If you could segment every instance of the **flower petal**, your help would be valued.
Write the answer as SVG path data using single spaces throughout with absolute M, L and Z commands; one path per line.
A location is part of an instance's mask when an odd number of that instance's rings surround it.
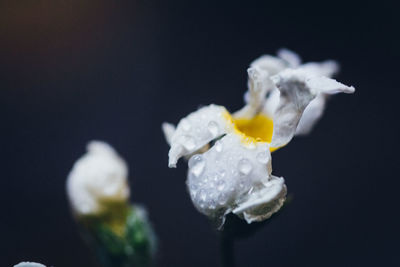
M 280 92 L 280 97 L 279 104 L 276 110 L 273 118 L 274 124 L 274 130 L 271 145 L 273 147 L 280 147 L 285 145 L 291 140 L 295 133 L 298 124 L 306 107 L 319 93 L 330 94 L 337 93 L 339 92 L 350 93 L 354 92 L 354 87 L 349 87 L 334 80 L 326 77 L 319 77 L 314 74 L 302 69 L 287 69 L 272 77 L 271 78 L 279 90 Z
M 311 62 L 303 64 L 298 68 L 301 69 L 309 73 L 309 75 L 322 76 L 331 77 L 338 73 L 339 69 L 340 69 L 339 65 L 336 61 L 332 60 L 325 60 L 327 61 L 319 62 Z
M 234 115 L 235 117 L 246 118 L 251 118 L 256 115 L 263 106 L 266 94 L 274 87 L 274 84 L 271 82 L 269 73 L 259 67 L 255 66 L 250 68 L 247 70 L 248 74 L 248 86 L 249 90 L 245 96 L 245 100 L 247 103 L 241 110 L 237 111 Z
M 325 106 L 326 101 L 327 99 L 327 95 L 323 94 L 318 94 L 309 104 L 305 109 L 296 129 L 296 131 L 295 135 L 305 135 L 310 133 L 314 126 L 319 120 L 322 117 Z
M 207 145 L 208 143 L 226 133 L 232 128 L 232 124 L 230 120 L 228 120 L 226 114 L 228 114 L 227 110 L 222 106 L 212 104 L 202 108 L 190 114 L 179 122 L 175 131 L 170 140 L 171 147 L 169 151 L 169 167 L 176 167 L 176 164 L 179 158 L 183 156 L 189 155 Z
M 296 53 L 290 50 L 285 48 L 278 49 L 277 56 L 288 63 L 286 64 L 291 68 L 296 68 L 301 65 L 301 60 L 300 56 Z
M 91 141 L 87 147 L 87 153 L 80 158 L 74 165 L 67 179 L 67 193 L 73 209 L 79 215 L 97 214 L 102 212 L 103 204 L 110 201 L 126 201 L 129 197 L 129 188 L 127 184 L 127 176 L 128 170 L 125 162 L 115 151 L 111 146 L 103 142 L 97 141 Z
M 275 89 L 275 86 L 271 80 L 270 77 L 285 69 L 290 66 L 291 63 L 296 64 L 293 62 L 288 62 L 284 59 L 269 55 L 263 55 L 252 62 L 249 69 L 247 70 L 248 74 L 248 90 L 244 96 L 246 105 L 239 111 L 235 112 L 234 117 L 239 118 L 250 118 L 252 117 L 263 108 L 267 93 Z M 295 61 L 295 54 L 288 50 L 282 50 L 281 53 L 283 57 L 291 58 L 289 60 Z
M 271 217 L 273 213 L 277 212 L 283 205 L 286 198 L 287 189 L 284 183 L 284 179 L 272 175 L 270 181 L 260 188 L 247 195 L 247 199 L 243 201 L 240 205 L 231 212 L 246 220 L 249 224 L 255 221 L 262 221 L 267 219 Z
M 220 225 L 223 224 L 226 214 L 239 207 L 245 202 L 248 202 L 251 195 L 255 192 L 262 190 L 266 193 L 265 188 L 275 184 L 274 181 L 271 185 L 271 159 L 268 142 L 257 142 L 250 145 L 243 143 L 243 137 L 233 133 L 228 133 L 209 150 L 203 154 L 194 155 L 189 161 L 189 166 L 187 184 L 192 200 L 196 208 L 202 213 L 218 221 Z M 267 199 L 263 200 L 262 204 L 266 203 Z M 254 208 L 255 202 L 254 202 L 250 209 Z M 242 212 L 238 211 L 238 213 L 241 217 Z M 268 217 L 266 214 L 260 214 L 259 217 L 264 215 Z M 274 201 L 273 197 L 270 201 Z
M 284 59 L 269 55 L 264 55 L 251 62 L 250 67 L 257 67 L 267 72 L 270 76 L 274 75 L 290 66 L 288 62 Z
M 174 125 L 170 123 L 165 122 L 163 123 L 162 124 L 162 129 L 167 142 L 169 145 L 171 142 L 172 137 L 174 134 L 176 129 Z

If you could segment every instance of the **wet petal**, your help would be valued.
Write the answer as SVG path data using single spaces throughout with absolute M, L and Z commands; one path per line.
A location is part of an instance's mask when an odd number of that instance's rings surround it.
M 296 135 L 305 135 L 310 133 L 314 126 L 319 120 L 322 117 L 325 106 L 327 96 L 324 94 L 319 94 L 313 99 L 305 109 L 302 116 L 296 129 Z
M 251 118 L 257 114 L 263 106 L 267 92 L 271 90 L 275 86 L 270 79 L 270 76 L 268 72 L 264 70 L 259 67 L 255 66 L 250 68 L 247 70 L 248 74 L 248 86 L 249 90 L 245 97 L 247 104 L 240 110 L 235 113 L 233 117 L 247 118 Z
M 218 221 L 221 225 L 225 219 L 225 215 L 238 207 L 248 200 L 251 195 L 271 184 L 271 159 L 268 142 L 257 142 L 250 144 L 244 142 L 243 137 L 232 133 L 228 133 L 209 150 L 203 154 L 194 155 L 189 162 L 189 166 L 187 184 L 192 200 L 196 208 L 202 213 Z M 239 210 L 237 214 L 242 214 Z
M 332 94 L 340 92 L 349 93 L 354 92 L 354 87 L 349 87 L 334 80 L 326 77 L 317 77 L 312 73 L 299 69 L 295 70 L 291 69 L 287 69 L 272 77 L 271 78 L 279 90 L 280 94 L 279 104 L 274 114 L 273 120 L 274 122 L 274 130 L 271 145 L 273 147 L 280 147 L 286 145 L 292 138 L 296 131 L 297 126 L 305 109 L 312 100 L 320 93 L 327 94 Z
M 243 199 L 241 203 L 232 212 L 236 214 L 247 221 L 247 223 L 251 223 L 255 221 L 260 221 L 268 219 L 270 217 L 282 207 L 286 198 L 286 187 L 284 183 L 284 179 L 279 177 L 271 176 L 271 180 L 264 184 L 264 186 L 256 189 L 252 193 L 247 195 L 247 198 Z
M 199 109 L 181 120 L 177 126 L 176 130 L 170 139 L 171 143 L 170 142 L 171 147 L 169 151 L 169 167 L 176 167 L 176 164 L 179 158 L 183 156 L 189 155 L 205 146 L 210 142 L 224 134 L 232 127 L 232 122 L 226 118 L 228 113 L 224 107 L 211 104 L 211 105 Z
M 67 179 L 67 192 L 73 210 L 79 215 L 97 214 L 102 212 L 103 204 L 110 201 L 126 201 L 129 197 L 129 188 L 127 184 L 127 176 L 128 170 L 125 162 L 116 152 L 111 146 L 103 142 L 93 141 L 87 145 L 87 153 L 77 160 L 72 169 Z

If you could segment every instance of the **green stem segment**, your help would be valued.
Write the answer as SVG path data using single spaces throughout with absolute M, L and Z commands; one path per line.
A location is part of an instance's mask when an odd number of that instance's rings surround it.
M 114 206 L 107 211 L 110 211 L 100 216 L 94 216 L 91 218 L 82 218 L 80 221 L 82 228 L 82 234 L 89 245 L 95 252 L 96 257 L 104 267 L 145 267 L 152 266 L 154 256 L 156 248 L 156 244 L 155 235 L 149 222 L 145 211 L 142 207 L 134 205 L 124 204 L 126 205 Z

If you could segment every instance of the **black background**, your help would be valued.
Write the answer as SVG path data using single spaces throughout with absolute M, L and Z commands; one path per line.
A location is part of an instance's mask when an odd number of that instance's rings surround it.
M 1 205 L 0 234 L 0 266 L 10 266 L 22 260 L 31 260 L 58 267 L 95 266 L 87 249 L 80 239 L 70 214 L 65 192 L 65 179 L 74 161 L 84 153 L 85 145 L 91 139 L 104 140 L 112 144 L 127 161 L 130 167 L 130 181 L 133 202 L 143 203 L 148 209 L 160 240 L 158 266 L 219 266 L 218 238 L 208 220 L 193 208 L 185 188 L 186 166 L 182 161 L 176 169 L 167 169 L 167 146 L 160 128 L 162 121 L 178 122 L 180 118 L 202 105 L 213 103 L 224 105 L 232 111 L 240 109 L 246 85 L 246 68 L 252 60 L 264 53 L 272 54 L 281 47 L 287 47 L 299 53 L 305 61 L 337 59 L 342 67 L 337 80 L 356 87 L 355 95 L 337 95 L 330 101 L 323 119 L 309 136 L 295 139 L 286 147 L 273 154 L 274 175 L 285 177 L 289 192 L 294 197 L 291 205 L 278 217 L 255 234 L 235 243 L 237 266 L 399 266 L 398 211 L 398 131 L 399 27 L 397 9 L 380 1 L 339 2 L 323 1 L 316 3 L 280 1 L 47 1 L 0 1 L 0 86 L 1 158 L 0 201 Z

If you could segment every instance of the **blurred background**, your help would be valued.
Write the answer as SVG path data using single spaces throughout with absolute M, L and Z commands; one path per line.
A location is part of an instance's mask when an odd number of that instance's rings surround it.
M 329 103 L 325 115 L 310 136 L 296 139 L 273 155 L 274 175 L 284 176 L 293 201 L 280 215 L 256 233 L 235 243 L 237 266 L 384 266 L 398 266 L 398 171 L 398 102 L 399 22 L 396 8 L 381 2 L 331 2 L 243 1 L 70 1 L 38 0 L 34 1 L 0 1 L 0 59 L 1 177 L 0 182 L 1 218 L 0 266 L 10 266 L 22 260 L 36 261 L 55 267 L 96 266 L 88 250 L 81 240 L 70 212 L 65 192 L 65 179 L 75 160 L 84 153 L 86 143 L 93 139 L 104 140 L 113 145 L 129 164 L 132 201 L 144 204 L 148 209 L 160 242 L 157 266 L 219 266 L 219 238 L 206 217 L 196 212 L 185 189 L 186 164 L 181 162 L 177 169 L 167 169 L 168 148 L 161 131 L 161 122 L 166 121 L 174 123 L 200 106 L 214 103 L 223 105 L 232 111 L 241 108 L 247 79 L 246 68 L 251 61 L 262 54 L 273 54 L 283 46 L 299 53 L 305 61 L 338 60 L 342 68 L 337 80 L 356 87 L 355 95 L 336 95 Z

